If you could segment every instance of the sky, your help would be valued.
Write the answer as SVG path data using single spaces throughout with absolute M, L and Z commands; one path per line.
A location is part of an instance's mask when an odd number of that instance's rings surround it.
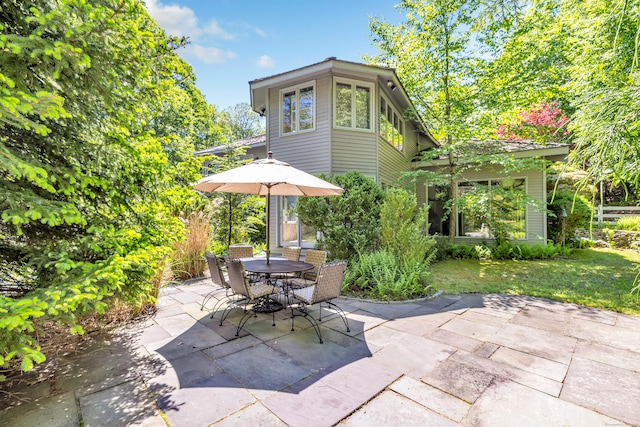
M 349 61 L 362 62 L 362 54 L 375 55 L 379 51 L 373 44 L 368 26 L 370 16 L 389 22 L 397 23 L 402 21 L 402 16 L 394 6 L 399 0 L 261 0 L 145 0 L 149 13 L 169 35 L 189 37 L 189 43 L 186 47 L 178 50 L 178 54 L 191 65 L 196 76 L 196 86 L 204 95 L 207 101 L 222 110 L 240 103 L 250 103 L 249 81 L 288 71 L 322 61 L 330 56 Z

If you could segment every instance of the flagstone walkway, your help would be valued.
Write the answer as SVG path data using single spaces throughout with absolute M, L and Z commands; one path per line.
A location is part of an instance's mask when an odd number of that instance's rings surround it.
M 212 289 L 209 278 L 163 289 L 155 316 L 118 330 L 90 337 L 77 351 L 59 359 L 48 380 L 8 390 L 26 402 L 0 410 L 0 426 L 236 426 L 385 426 L 609 426 L 640 425 L 640 318 L 530 297 L 499 295 L 440 296 L 428 301 L 385 304 L 342 298 L 338 305 L 347 312 L 351 331 L 347 333 L 340 317 L 328 315 L 321 323 L 324 344 L 320 344 L 308 322 L 297 317 L 293 333 L 289 311 L 276 312 L 276 327 L 266 315 L 250 319 L 238 338 L 234 333 L 242 312 L 236 309 L 222 326 L 199 307 L 204 295 Z M 4 404 L 18 402 L 5 397 Z

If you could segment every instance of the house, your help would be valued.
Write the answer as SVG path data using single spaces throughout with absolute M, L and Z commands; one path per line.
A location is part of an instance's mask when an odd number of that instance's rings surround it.
M 402 113 L 414 107 L 393 69 L 340 60 L 332 57 L 317 63 L 290 71 L 250 81 L 251 106 L 254 111 L 266 117 L 266 135 L 255 140 L 237 142 L 248 147 L 252 156 L 263 158 L 270 150 L 275 158 L 314 175 L 321 174 L 338 175 L 355 169 L 384 186 L 391 184 L 405 172 L 420 168 L 439 168 L 438 161 L 426 163 L 415 160 L 419 153 L 439 145 L 419 117 L 408 118 Z M 274 197 L 271 222 L 270 244 L 273 248 L 291 245 L 313 247 L 316 237 L 315 232 L 301 224 L 292 210 L 296 203 L 296 197 Z M 522 229 L 517 238 L 533 243 L 546 242 L 546 215 L 544 211 L 527 207 L 517 218 Z M 542 203 L 546 202 L 546 179 L 543 171 L 533 170 L 519 174 L 509 181 Z M 442 225 L 442 204 L 436 187 L 429 187 L 423 184 L 416 185 L 416 193 L 419 203 L 430 203 L 432 230 L 446 235 L 446 229 Z M 568 152 L 565 146 L 544 147 L 531 145 L 514 147 L 514 155 L 562 158 Z M 505 177 L 489 170 L 479 170 L 462 177 L 460 190 L 464 191 L 464 183 L 480 181 L 495 185 Z M 487 240 L 488 235 L 484 229 L 464 226 L 470 222 L 461 216 L 457 240 L 462 241 Z M 208 154 L 220 152 L 221 148 L 212 147 Z

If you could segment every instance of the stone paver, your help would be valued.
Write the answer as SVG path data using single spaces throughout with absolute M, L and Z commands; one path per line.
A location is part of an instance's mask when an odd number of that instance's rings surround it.
M 212 320 L 199 304 L 212 287 L 208 278 L 162 289 L 155 315 L 107 334 L 92 334 L 74 350 L 58 356 L 46 370 L 28 374 L 8 391 L 25 400 L 24 404 L 7 393 L 0 393 L 0 426 L 169 425 L 173 427 L 254 425 L 269 426 L 368 426 L 372 425 L 441 426 L 587 426 L 640 425 L 640 318 L 527 296 L 499 295 L 443 295 L 431 300 L 392 304 L 340 298 L 338 304 L 347 314 L 351 331 L 347 331 L 341 318 L 327 310 L 319 323 L 324 343 L 320 344 L 313 327 L 304 319 L 296 318 L 293 333 L 288 309 L 275 313 L 275 327 L 269 315 L 249 319 L 244 329 L 235 335 L 244 311 L 235 308 L 220 326 L 223 305 Z M 216 298 L 206 305 L 213 308 Z
M 97 427 L 106 425 L 115 427 L 138 426 L 153 427 L 166 425 L 144 383 L 138 380 L 129 382 L 79 398 L 79 402 L 83 421 L 85 427 Z M 121 398 L 126 395 L 126 399 Z
M 390 389 L 454 421 L 459 422 L 464 418 L 472 406 L 466 402 L 429 385 L 421 381 L 416 380 L 409 377 L 403 377 L 390 386 Z
M 346 425 L 352 427 L 389 426 L 393 425 L 412 426 L 454 427 L 458 424 L 403 396 L 391 391 L 386 391 L 368 403 L 360 410 L 345 421 Z
M 623 425 L 619 421 L 569 402 L 548 395 L 524 386 L 508 381 L 497 381 L 488 387 L 472 407 L 470 412 L 462 422 L 463 426 L 519 427 L 562 426 L 581 427 L 614 426 Z
M 618 419 L 633 425 L 638 425 L 640 421 L 640 374 L 623 369 L 579 357 L 575 357 L 569 370 L 561 396 L 562 399 L 604 414 L 616 414 Z

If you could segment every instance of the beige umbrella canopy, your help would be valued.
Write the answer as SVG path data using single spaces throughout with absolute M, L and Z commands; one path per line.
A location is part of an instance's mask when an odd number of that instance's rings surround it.
M 266 254 L 268 264 L 269 262 L 270 196 L 284 195 L 289 196 L 327 196 L 340 195 L 343 189 L 328 182 L 293 167 L 287 163 L 275 160 L 270 151 L 267 159 L 259 159 L 242 166 L 200 179 L 194 188 L 203 191 L 229 192 L 236 193 L 264 195 L 267 201 Z

